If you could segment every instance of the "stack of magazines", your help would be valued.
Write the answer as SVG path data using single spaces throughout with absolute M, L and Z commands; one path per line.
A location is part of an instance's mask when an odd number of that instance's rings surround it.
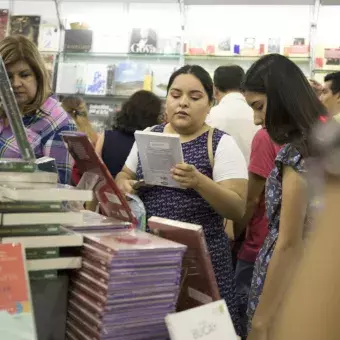
M 56 277 L 59 270 L 79 268 L 81 264 L 81 257 L 72 255 L 69 248 L 80 247 L 82 243 L 82 235 L 76 234 L 65 229 L 61 225 L 82 223 L 84 217 L 80 212 L 64 211 L 62 202 L 69 201 L 92 200 L 92 191 L 86 190 L 78 190 L 68 186 L 57 184 L 58 177 L 56 173 L 38 171 L 34 162 L 19 159 L 13 160 L 3 158 L 0 162 L 0 233 L 1 243 L 21 243 L 24 247 L 26 254 L 28 271 L 31 279 L 51 279 Z
M 83 220 L 81 223 L 73 224 L 68 224 L 64 226 L 68 229 L 80 233 L 93 233 L 108 232 L 126 229 L 132 227 L 132 224 L 129 222 L 120 221 L 114 218 L 101 215 L 101 214 L 87 210 L 82 210 L 80 211 L 83 216 Z
M 163 339 L 168 337 L 164 319 L 167 314 L 175 311 L 180 288 L 181 265 L 186 246 L 137 230 L 128 230 L 97 234 L 84 234 L 84 244 L 82 249 L 83 267 L 75 273 L 71 280 L 67 328 L 68 339 L 93 339 L 138 340 Z

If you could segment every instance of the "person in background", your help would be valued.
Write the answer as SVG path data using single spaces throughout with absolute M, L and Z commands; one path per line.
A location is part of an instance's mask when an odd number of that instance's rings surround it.
M 333 118 L 340 122 L 340 72 L 335 72 L 327 75 L 324 79 L 324 85 L 320 99 L 326 107 L 328 111 L 330 116 L 335 117 Z
M 248 309 L 247 313 L 249 318 L 248 326 L 249 334 L 248 340 L 270 340 L 268 333 L 283 298 L 292 276 L 301 257 L 304 246 L 304 235 L 311 223 L 310 214 L 310 200 L 305 177 L 306 168 L 305 163 L 306 158 L 311 154 L 310 144 L 308 138 L 314 125 L 320 120 L 320 116 L 326 116 L 327 112 L 297 65 L 287 58 L 278 54 L 272 54 L 263 57 L 252 65 L 245 76 L 244 87 L 246 100 L 255 113 L 262 116 L 270 138 L 278 145 L 284 145 L 277 155 L 274 168 L 267 180 L 265 198 L 269 232 L 255 262 L 254 272 L 249 296 Z
M 60 105 L 57 100 L 52 97 L 50 85 L 50 79 L 43 60 L 35 44 L 23 36 L 8 36 L 0 42 L 0 54 L 4 63 L 21 113 L 27 136 L 37 158 L 45 156 L 51 157 L 55 159 L 58 171 L 60 183 L 69 184 L 71 177 L 71 170 L 73 165 L 73 161 L 61 137 L 61 132 L 74 130 L 75 127 L 68 115 Z M 21 156 L 16 141 L 4 112 L 1 112 L 0 123 L 0 155 L 4 158 L 20 158 Z
M 86 103 L 82 97 L 78 96 L 66 96 L 62 101 L 62 106 L 65 110 L 71 117 L 75 123 L 78 131 L 85 133 L 87 135 L 94 146 L 97 144 L 98 136 L 96 132 L 93 128 L 89 120 L 86 105 Z M 76 186 L 79 182 L 81 178 L 82 174 L 79 170 L 76 163 L 72 170 L 72 184 Z
M 241 92 L 241 85 L 245 74 L 243 69 L 237 65 L 232 65 L 228 66 L 221 66 L 216 69 L 214 73 L 214 95 L 217 102 L 217 105 L 211 109 L 209 114 L 207 117 L 207 124 L 211 126 L 219 129 L 231 135 L 235 140 L 242 152 L 248 165 L 250 155 L 251 143 L 255 134 L 259 129 L 253 122 L 253 111 L 247 104 L 243 95 Z
M 149 126 L 153 126 L 159 124 L 162 116 L 161 115 L 162 104 L 161 99 L 150 91 L 140 90 L 135 93 L 122 105 L 122 109 L 117 113 L 112 130 L 106 131 L 100 135 L 96 148 L 97 153 L 101 156 L 108 169 L 114 178 L 122 169 L 134 143 L 134 132 L 137 130 L 143 130 Z
M 93 145 L 96 145 L 98 139 L 98 135 L 92 126 L 90 121 L 88 117 L 88 113 L 85 100 L 79 96 L 66 96 L 62 101 L 62 106 L 69 114 L 75 123 L 78 131 L 85 133 L 89 138 Z
M 208 148 L 208 137 L 210 128 L 205 121 L 213 100 L 213 85 L 212 80 L 208 72 L 198 65 L 186 65 L 174 72 L 170 78 L 167 90 L 166 109 L 168 122 L 150 129 L 155 132 L 162 133 L 179 134 L 185 161 L 171 169 L 173 177 L 180 185 L 185 190 L 161 186 L 142 187 L 137 193 L 146 207 L 147 217 L 156 216 L 202 225 L 203 227 L 211 259 L 221 296 L 226 302 L 236 330 L 240 334 L 240 324 L 238 306 L 235 294 L 234 272 L 232 266 L 231 255 L 228 238 L 224 231 L 223 218 L 239 219 L 243 216 L 245 209 L 247 185 L 247 172 L 245 160 L 239 148 L 233 138 L 222 131 L 215 129 L 212 135 L 212 149 L 214 157 L 214 164 L 210 163 Z M 121 173 L 117 177 L 117 183 L 123 192 L 133 192 L 133 186 L 136 181 L 143 179 L 143 171 L 139 160 L 137 147 L 135 143 Z
M 246 229 L 246 235 L 237 256 L 238 258 L 235 271 L 236 291 L 237 296 L 240 302 L 240 312 L 242 320 L 242 325 L 246 327 L 247 323 L 247 317 L 246 313 L 249 293 L 253 274 L 254 266 L 258 253 L 263 244 L 268 232 L 268 221 L 266 216 L 265 201 L 265 187 L 266 181 L 275 164 L 275 159 L 280 148 L 270 138 L 265 126 L 265 120 L 263 114 L 255 110 L 254 113 L 254 125 L 263 127 L 255 134 L 252 144 L 249 164 L 248 169 L 248 191 L 246 213 L 240 222 L 234 222 L 234 236 L 236 240 Z

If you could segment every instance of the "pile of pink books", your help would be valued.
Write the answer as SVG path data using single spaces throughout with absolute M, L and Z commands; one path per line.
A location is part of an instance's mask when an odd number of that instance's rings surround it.
M 186 250 L 186 246 L 137 230 L 125 230 L 108 233 L 91 234 L 84 234 L 84 244 L 82 249 L 83 265 L 81 269 L 76 271 L 71 280 L 67 328 L 68 339 L 86 340 L 91 339 L 139 340 L 166 339 L 168 335 L 164 319 L 167 314 L 175 311 L 180 288 L 182 259 Z

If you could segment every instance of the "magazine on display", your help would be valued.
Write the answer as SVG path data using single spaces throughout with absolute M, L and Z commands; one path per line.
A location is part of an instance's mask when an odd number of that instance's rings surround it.
M 40 27 L 41 17 L 39 16 L 20 15 L 10 16 L 10 30 L 9 35 L 18 35 L 16 34 L 22 35 L 29 39 L 31 41 L 38 45 L 38 40 Z
M 145 184 L 150 185 L 155 185 L 180 188 L 180 185 L 172 178 L 171 169 L 178 164 L 184 162 L 183 154 L 179 135 L 161 133 L 146 131 L 135 131 L 135 138 L 137 145 L 141 162 Z
M 205 240 L 203 228 L 198 225 L 176 221 L 168 219 L 156 217 L 151 217 L 148 221 L 148 225 L 152 232 L 157 235 L 164 238 L 187 246 L 187 251 L 184 256 L 181 283 L 181 290 L 177 305 L 177 311 L 182 311 L 221 299 L 209 253 Z
M 182 259 L 186 246 L 134 229 L 107 233 L 89 234 L 84 234 L 84 245 L 81 250 L 83 261 L 82 268 L 74 273 L 71 280 L 67 330 L 70 335 L 76 338 L 81 335 L 83 331 L 93 339 L 166 339 L 168 335 L 164 319 L 166 315 L 175 311 L 176 302 L 179 292 Z

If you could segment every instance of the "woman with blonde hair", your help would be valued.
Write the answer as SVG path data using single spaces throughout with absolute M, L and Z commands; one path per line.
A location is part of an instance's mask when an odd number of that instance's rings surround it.
M 62 106 L 66 112 L 68 112 L 71 117 L 74 121 L 76 125 L 78 131 L 85 133 L 89 138 L 91 142 L 95 145 L 98 139 L 98 136 L 91 124 L 88 117 L 88 113 L 85 100 L 79 96 L 66 96 L 62 101 Z
M 88 137 L 94 146 L 96 145 L 98 138 L 97 134 L 93 128 L 88 118 L 88 113 L 85 100 L 79 96 L 71 96 L 73 95 L 65 97 L 62 101 L 62 106 L 65 110 L 71 117 L 75 123 L 78 131 L 85 133 Z M 79 170 L 76 163 L 72 170 L 72 185 L 78 185 L 79 182 L 83 174 Z
M 48 156 L 55 159 L 58 171 L 60 183 L 69 183 L 73 161 L 62 139 L 61 134 L 64 131 L 74 130 L 74 125 L 67 114 L 56 100 L 51 96 L 50 79 L 42 58 L 35 44 L 23 36 L 10 36 L 0 41 L 0 53 L 6 68 L 17 103 L 22 114 L 22 118 L 26 131 L 27 136 L 37 158 Z M 0 156 L 6 158 L 20 158 L 21 156 L 15 138 L 3 111 L 0 118 Z

